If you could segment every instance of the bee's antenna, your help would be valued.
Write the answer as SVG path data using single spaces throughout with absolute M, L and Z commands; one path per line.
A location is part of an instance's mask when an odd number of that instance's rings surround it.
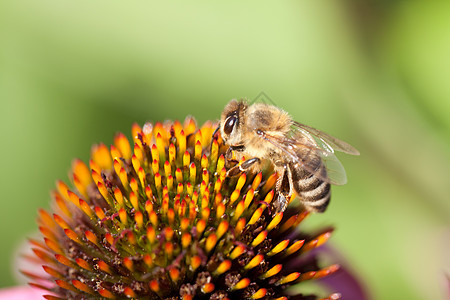
M 220 128 L 220 123 L 215 130 L 212 135 L 212 138 L 216 138 L 217 139 L 218 138 L 217 134 Z
M 212 149 L 213 141 L 215 138 L 217 141 L 218 137 L 218 133 L 220 128 L 220 123 L 214 131 L 212 135 L 210 145 L 211 145 L 211 149 Z

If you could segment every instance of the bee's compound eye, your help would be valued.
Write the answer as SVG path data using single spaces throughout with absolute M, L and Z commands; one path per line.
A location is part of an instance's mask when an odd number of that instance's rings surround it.
M 237 116 L 235 115 L 231 115 L 233 116 L 228 117 L 225 122 L 224 127 L 224 133 L 229 135 L 232 131 L 235 125 L 237 120 Z

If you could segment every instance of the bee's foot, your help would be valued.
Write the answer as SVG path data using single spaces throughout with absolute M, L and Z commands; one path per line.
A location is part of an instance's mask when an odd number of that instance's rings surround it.
M 282 193 L 279 193 L 277 198 L 273 203 L 273 205 L 275 209 L 275 213 L 277 214 L 285 211 L 287 207 L 289 202 L 288 199 L 291 198 L 287 195 L 283 195 Z
M 239 175 L 242 171 L 239 165 L 237 165 L 228 170 L 226 176 L 229 177 L 233 177 Z

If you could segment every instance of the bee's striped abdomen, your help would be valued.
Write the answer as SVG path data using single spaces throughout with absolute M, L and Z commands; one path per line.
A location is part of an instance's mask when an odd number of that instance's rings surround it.
M 324 212 L 328 205 L 330 200 L 331 192 L 329 183 L 321 179 L 317 176 L 308 172 L 302 168 L 299 164 L 295 164 L 290 166 L 294 188 L 297 193 L 301 198 L 303 205 L 310 211 L 320 212 Z M 323 163 L 317 171 L 321 176 L 322 178 L 326 177 L 326 170 Z

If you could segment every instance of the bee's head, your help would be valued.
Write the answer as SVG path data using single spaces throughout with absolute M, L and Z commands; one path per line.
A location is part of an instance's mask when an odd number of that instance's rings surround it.
M 247 104 L 243 101 L 231 100 L 226 106 L 221 115 L 220 125 L 220 129 L 221 135 L 224 141 L 229 145 L 238 145 L 242 144 L 242 135 L 241 128 L 245 121 L 245 112 L 247 108 Z

